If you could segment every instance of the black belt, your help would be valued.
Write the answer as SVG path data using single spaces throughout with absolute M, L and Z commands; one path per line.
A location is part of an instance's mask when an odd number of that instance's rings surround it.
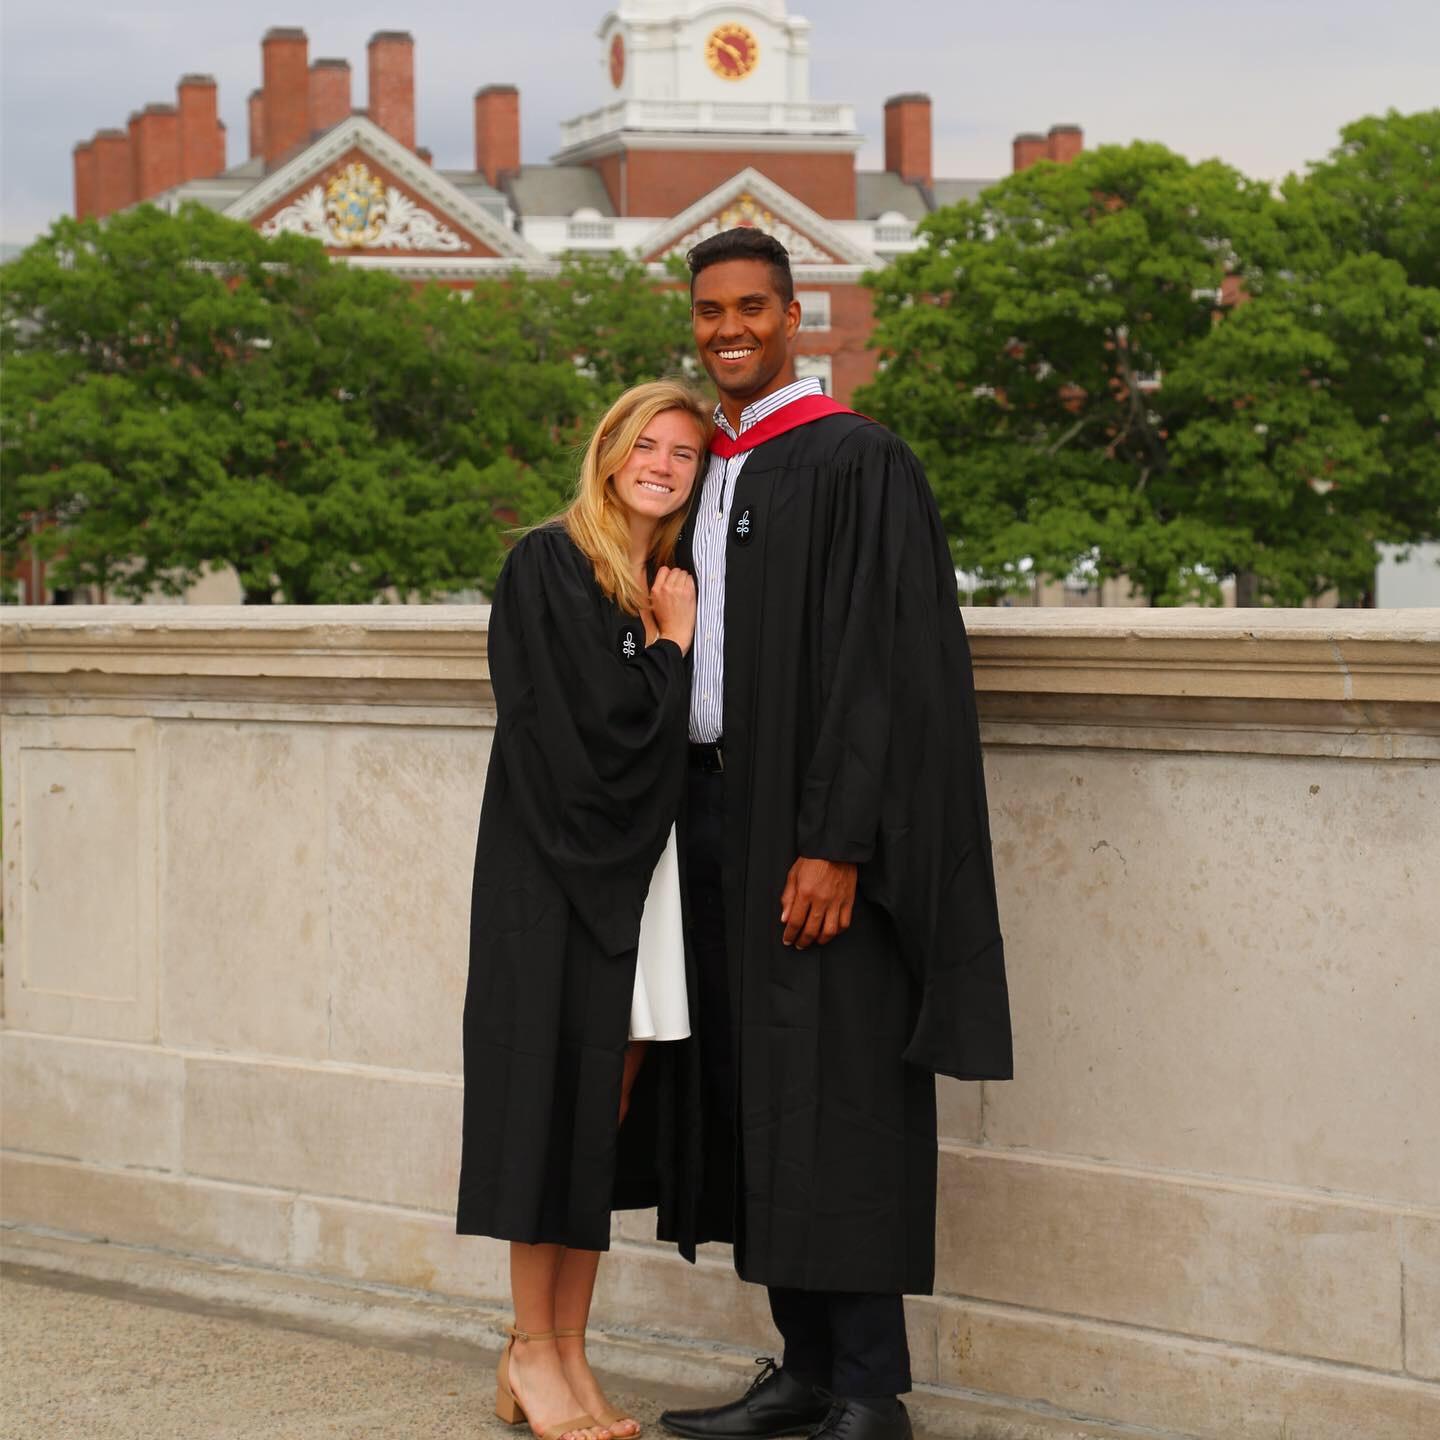
M 723 739 L 713 742 L 689 742 L 689 767 L 712 774 L 722 773 L 724 769 L 723 748 Z

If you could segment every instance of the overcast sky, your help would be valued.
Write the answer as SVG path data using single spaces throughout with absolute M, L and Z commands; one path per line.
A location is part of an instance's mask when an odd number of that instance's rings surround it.
M 790 9 L 812 21 L 813 99 L 852 103 L 867 143 L 859 164 L 880 166 L 881 104 L 890 93 L 921 89 L 933 96 L 936 174 L 956 178 L 997 177 L 1008 171 L 1010 138 L 1060 122 L 1081 123 L 1089 144 L 1153 138 L 1194 159 L 1216 155 L 1257 177 L 1278 178 L 1329 151 L 1343 122 L 1391 107 L 1410 112 L 1440 105 L 1440 5 L 1434 0 L 1142 0 L 795 0 Z M 510 81 L 521 88 L 523 159 L 545 161 L 557 147 L 559 121 L 597 107 L 607 99 L 595 31 L 607 8 L 605 0 L 472 0 L 467 5 L 436 0 L 276 0 L 260 5 L 211 5 L 192 0 L 4 0 L 0 16 L 0 237 L 25 242 L 72 206 L 72 146 L 103 126 L 123 126 L 130 112 L 151 101 L 173 101 L 175 81 L 186 71 L 216 75 L 232 164 L 246 158 L 245 96 L 260 82 L 260 38 L 269 25 L 301 25 L 308 31 L 311 57 L 339 56 L 351 60 L 357 105 L 364 105 L 365 42 L 376 29 L 409 28 L 416 41 L 418 138 L 446 168 L 473 165 L 471 95 L 479 84 Z

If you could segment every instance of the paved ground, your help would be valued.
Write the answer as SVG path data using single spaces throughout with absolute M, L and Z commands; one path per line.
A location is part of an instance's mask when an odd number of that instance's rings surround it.
M 513 1440 L 516 1435 L 492 1416 L 493 1370 L 473 1348 L 445 1341 L 382 1345 L 292 1328 L 204 1302 L 126 1292 L 115 1286 L 8 1265 L 0 1281 L 0 1435 L 6 1440 L 196 1440 L 262 1436 L 266 1440 L 353 1440 L 371 1436 L 392 1440 Z M 651 1438 L 658 1433 L 661 1388 L 602 1379 L 616 1403 L 632 1407 Z
M 504 1318 L 496 1311 L 432 1296 L 11 1227 L 4 1228 L 0 1286 L 0 1440 L 466 1440 L 529 1440 L 529 1431 L 501 1426 L 490 1407 Z M 656 1419 L 663 1405 L 698 1405 L 732 1398 L 754 1374 L 750 1356 L 716 1347 L 606 1334 L 593 1347 L 606 1391 L 645 1425 L 645 1440 L 663 1440 Z M 1112 1428 L 985 1397 L 921 1389 L 908 1398 L 918 1440 L 1179 1440 L 1129 1427 Z

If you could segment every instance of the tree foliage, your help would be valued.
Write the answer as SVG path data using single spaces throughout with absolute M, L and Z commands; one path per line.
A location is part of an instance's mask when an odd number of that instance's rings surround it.
M 1440 289 L 1440 112 L 1436 109 L 1406 116 L 1393 110 L 1382 117 L 1365 117 L 1342 128 L 1341 142 L 1326 159 L 1310 166 L 1305 176 L 1289 176 L 1281 188 L 1297 233 L 1310 228 L 1310 245 L 1318 245 L 1321 253 L 1309 259 L 1311 268 L 1347 255 L 1372 253 L 1399 263 L 1413 285 Z
M 1218 599 L 1220 576 L 1235 573 L 1256 597 L 1291 604 L 1333 588 L 1353 597 L 1370 587 L 1377 541 L 1408 542 L 1440 533 L 1440 292 L 1426 281 L 1433 248 L 1417 242 L 1406 204 L 1392 202 L 1388 187 L 1410 186 L 1415 210 L 1434 205 L 1435 162 L 1401 164 L 1424 121 L 1434 157 L 1434 116 L 1351 126 L 1342 150 L 1280 197 L 1216 161 L 1193 165 L 1156 144 L 1104 147 L 1063 166 L 1043 162 L 924 222 L 930 244 L 872 278 L 884 368 L 857 404 L 900 430 L 922 454 L 937 491 L 958 562 L 1000 589 L 1021 583 L 1021 557 L 1050 579 L 1076 571 L 1128 577 L 1156 604 Z
M 7 556 L 31 541 L 52 558 L 56 584 L 95 584 L 111 597 L 180 592 L 207 568 L 234 566 L 249 602 L 358 603 L 393 594 L 421 598 L 494 580 L 510 526 L 540 518 L 560 504 L 571 483 L 574 451 L 588 421 L 619 387 L 672 367 L 689 334 L 672 296 L 656 293 L 641 267 L 618 260 L 585 261 L 552 278 L 483 285 L 466 299 L 436 285 L 419 290 L 378 273 L 332 262 L 319 245 L 290 235 L 271 239 L 197 207 L 173 217 L 143 206 L 100 223 L 64 220 L 3 270 L 5 388 L 0 419 L 5 481 L 0 517 Z M 575 354 L 581 337 L 593 339 L 590 357 Z M 579 314 L 603 319 L 588 336 Z

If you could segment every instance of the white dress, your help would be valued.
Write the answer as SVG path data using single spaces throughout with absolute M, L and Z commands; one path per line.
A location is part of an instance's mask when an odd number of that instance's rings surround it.
M 673 825 L 664 851 L 654 871 L 643 909 L 629 1032 L 630 1040 L 680 1040 L 690 1035 L 676 831 Z

